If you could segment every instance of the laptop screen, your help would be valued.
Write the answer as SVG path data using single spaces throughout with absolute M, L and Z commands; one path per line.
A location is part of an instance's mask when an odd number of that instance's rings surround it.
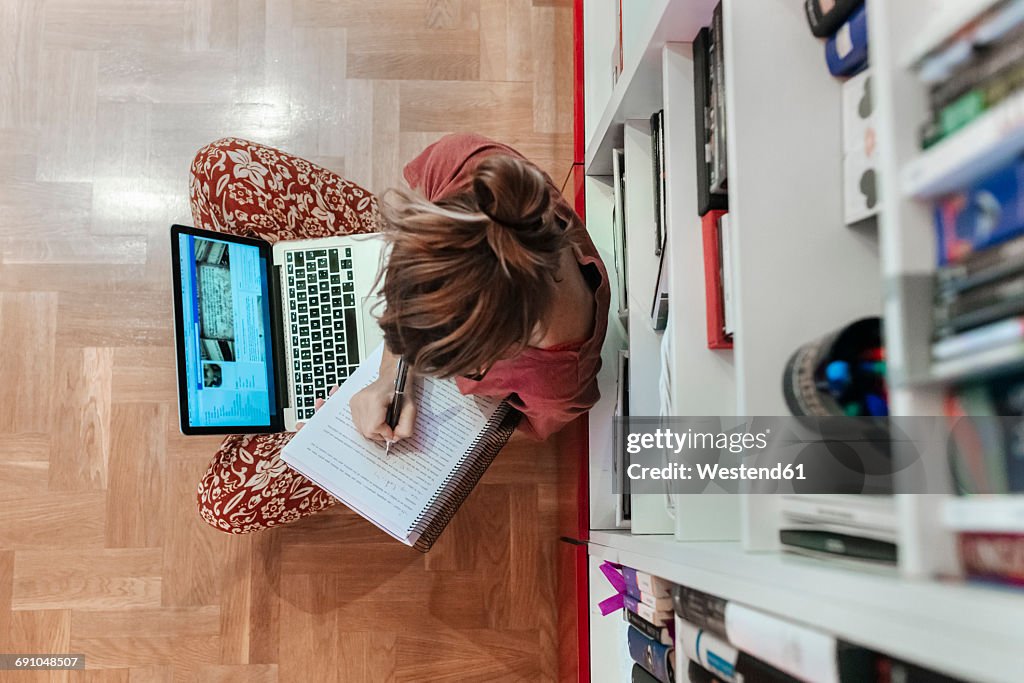
M 276 413 L 268 276 L 268 264 L 259 247 L 181 233 L 178 236 L 184 367 L 189 427 L 267 427 Z

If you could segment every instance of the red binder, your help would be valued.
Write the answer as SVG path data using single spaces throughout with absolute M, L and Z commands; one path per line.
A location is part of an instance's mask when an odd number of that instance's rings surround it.
M 703 238 L 706 304 L 707 338 L 708 349 L 733 349 L 732 335 L 725 335 L 725 318 L 722 279 L 721 247 L 719 236 L 719 219 L 728 212 L 716 210 L 707 212 L 701 219 Z

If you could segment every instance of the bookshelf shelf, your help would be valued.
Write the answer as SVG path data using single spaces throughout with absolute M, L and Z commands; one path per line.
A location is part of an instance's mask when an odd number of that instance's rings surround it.
M 738 543 L 681 543 L 655 536 L 635 536 L 622 532 L 594 532 L 589 548 L 593 557 L 643 568 L 659 576 L 830 632 L 837 637 L 973 680 L 998 683 L 1018 678 L 1024 658 L 1024 634 L 1019 627 L 1020 615 L 1024 609 L 1024 594 L 953 583 L 911 580 L 899 577 L 896 572 L 865 571 L 814 559 L 777 553 L 746 553 Z

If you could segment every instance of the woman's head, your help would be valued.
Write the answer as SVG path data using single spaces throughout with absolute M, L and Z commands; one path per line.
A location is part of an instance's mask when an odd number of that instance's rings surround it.
M 383 290 L 386 306 L 380 320 L 388 348 L 406 358 L 420 372 L 442 377 L 477 374 L 489 368 L 496 360 L 519 353 L 541 328 L 548 312 L 563 250 L 568 239 L 555 217 L 545 175 L 532 164 L 511 156 L 493 155 L 478 164 L 467 190 L 433 204 L 415 193 L 392 189 L 384 195 L 381 208 L 391 249 Z

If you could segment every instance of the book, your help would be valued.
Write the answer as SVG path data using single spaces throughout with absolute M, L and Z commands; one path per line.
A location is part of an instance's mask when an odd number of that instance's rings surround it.
M 616 528 L 631 528 L 631 480 L 628 475 L 629 455 L 624 449 L 614 449 L 612 458 L 613 480 L 618 482 L 619 492 L 615 497 L 616 523 Z M 618 353 L 617 378 L 617 399 L 614 414 L 618 418 L 630 416 L 629 399 L 629 349 L 620 349 Z
M 688 660 L 687 674 L 689 683 L 727 683 L 726 680 L 718 677 L 692 660 Z
M 1024 271 L 1024 234 L 988 248 L 971 253 L 957 262 L 947 264 L 938 268 L 936 272 L 936 294 L 941 297 L 949 297 L 957 293 L 964 292 Z
M 711 71 L 710 76 L 712 115 L 713 113 L 712 142 L 714 146 L 713 163 L 710 169 L 710 190 L 716 192 L 728 192 L 727 141 L 727 107 L 725 83 L 724 34 L 723 6 L 720 1 L 713 11 L 710 34 L 711 38 L 709 51 Z
M 723 271 L 721 260 L 722 256 L 719 241 L 719 221 L 725 213 L 718 211 L 710 211 L 701 218 L 704 261 L 707 347 L 711 349 L 725 349 L 733 347 L 733 339 L 726 334 L 723 282 L 722 284 Z
M 999 582 L 1017 586 L 1024 586 L 1024 533 L 966 532 L 959 532 L 957 536 L 958 552 L 964 574 L 970 579 Z
M 958 493 L 967 494 L 1024 493 L 1024 374 L 1018 371 L 960 387 L 952 391 L 947 398 L 944 408 L 952 423 L 951 440 L 951 469 Z M 980 509 L 981 502 L 970 498 L 950 502 L 954 506 L 961 505 L 963 510 Z M 991 503 L 987 509 L 994 510 L 997 502 L 1009 507 L 1016 497 L 1005 497 Z M 1024 506 L 1020 517 L 1024 521 Z
M 673 656 L 674 648 L 648 638 L 634 627 L 629 627 L 627 638 L 629 652 L 632 659 L 662 683 L 674 683 L 674 665 Z
M 664 153 L 664 110 L 659 110 L 650 117 L 651 142 L 652 146 L 652 165 L 655 221 L 655 255 L 661 255 L 664 250 L 665 241 L 667 236 L 667 217 L 666 204 L 667 200 Z
M 826 60 L 830 73 L 834 76 L 850 76 L 861 70 L 868 64 L 868 31 L 866 7 L 862 4 L 849 17 L 826 42 L 825 48 Z
M 1007 493 L 1009 488 L 1005 462 L 1002 425 L 995 418 L 995 407 L 985 383 L 975 383 L 958 388 L 948 395 L 944 403 L 944 411 L 951 423 L 950 468 L 957 494 L 972 494 Z
M 656 281 L 656 285 L 650 311 L 650 320 L 653 331 L 664 331 L 667 326 L 671 302 L 669 288 L 669 275 L 670 261 L 667 255 L 667 250 L 662 249 L 660 253 L 658 273 Z
M 984 311 L 993 310 L 1001 310 L 1000 305 L 1024 299 L 1024 272 L 963 292 L 941 293 L 935 305 L 934 317 L 937 331 L 970 329 L 963 321 L 972 321 Z
M 630 587 L 627 583 L 627 596 L 637 601 L 637 605 L 644 605 L 660 612 L 667 613 L 672 611 L 672 600 L 670 595 L 666 595 L 661 597 L 655 597 L 654 595 L 641 591 L 636 590 L 635 587 Z
M 623 610 L 625 620 L 632 626 L 636 628 L 643 633 L 647 637 L 666 645 L 673 645 L 675 642 L 674 636 L 675 628 L 671 621 L 665 626 L 657 626 L 639 616 L 639 615 L 627 609 Z
M 870 680 L 874 660 L 869 651 L 843 642 L 827 634 L 730 601 L 725 610 L 728 643 L 736 648 L 797 679 L 819 683 L 835 683 Z
M 1024 86 L 1024 63 L 1016 63 L 976 84 L 953 100 L 931 111 L 931 118 L 925 122 L 921 138 L 923 148 L 929 148 L 957 132 L 1018 91 Z
M 670 607 L 669 609 L 648 605 L 627 594 L 624 597 L 624 604 L 626 609 L 630 611 L 656 626 L 665 626 L 673 620 L 673 614 Z
M 731 221 L 727 213 L 720 217 L 718 222 L 721 260 L 722 282 L 722 300 L 724 313 L 723 330 L 727 337 L 732 337 L 735 332 L 737 315 L 735 297 L 735 275 L 733 239 Z
M 872 538 L 859 534 L 845 533 L 841 531 L 818 528 L 782 528 L 779 532 L 780 543 L 787 548 L 816 555 L 837 556 L 861 560 L 896 564 L 898 558 L 896 542 Z
M 1024 59 L 1024 27 L 1018 27 L 1015 31 L 1004 37 L 997 43 L 981 51 L 974 53 L 973 59 L 957 71 L 932 87 L 929 92 L 929 107 L 933 113 L 939 111 L 962 96 L 966 93 L 1012 67 Z
M 932 356 L 937 362 L 975 354 L 986 350 L 1024 343 L 1024 317 L 1012 317 L 991 323 L 963 332 L 942 337 L 932 345 Z
M 987 175 L 966 189 L 943 198 L 937 202 L 934 214 L 940 266 L 960 261 L 976 252 L 1024 234 L 1024 161 L 1019 156 L 1010 163 Z
M 628 311 L 628 284 L 626 226 L 625 202 L 626 192 L 626 185 L 624 150 L 620 148 L 613 150 L 613 196 L 614 200 L 613 213 L 613 238 L 614 260 L 618 298 L 618 311 L 620 318 L 625 317 Z
M 947 320 L 937 316 L 935 323 L 934 334 L 934 339 L 941 339 L 959 333 L 977 328 L 1006 318 L 1024 314 L 1024 297 L 1013 296 L 1012 297 L 986 302 L 984 306 L 963 312 Z
M 647 573 L 623 566 L 623 577 L 626 582 L 627 592 L 636 597 L 639 592 L 655 598 L 670 598 L 673 583 Z M 672 607 L 670 601 L 668 608 Z
M 725 616 L 727 600 L 687 586 L 676 585 L 672 590 L 674 610 L 676 615 L 689 622 L 722 638 L 727 638 Z
M 735 665 L 737 683 L 803 683 L 803 681 L 781 671 L 761 660 L 745 652 L 740 652 Z
M 709 52 L 710 44 L 710 30 L 706 27 L 699 31 L 693 43 L 695 104 L 695 125 L 698 214 L 702 216 L 712 210 L 726 210 L 728 206 L 728 195 L 724 192 L 711 190 L 711 167 L 714 162 L 714 152 L 711 143 L 711 130 L 710 73 L 711 65 Z
M 634 664 L 631 673 L 631 683 L 657 683 L 658 679 L 653 676 L 649 673 L 639 664 Z
M 452 381 L 418 377 L 414 394 L 418 409 L 416 434 L 395 444 L 386 458 L 383 448 L 363 438 L 354 428 L 349 402 L 352 396 L 377 378 L 383 350 L 382 344 L 364 361 L 282 450 L 282 460 L 391 536 L 423 552 L 429 550 L 512 433 L 520 415 L 506 402 L 484 397 L 462 395 Z
M 805 12 L 812 34 L 816 37 L 822 38 L 832 35 L 848 19 L 852 12 L 862 5 L 864 0 L 804 0 Z
M 703 668 L 726 683 L 735 682 L 735 666 L 738 656 L 738 650 L 717 636 L 677 616 L 675 626 L 677 642 L 676 646 L 689 661 L 697 663 Z

